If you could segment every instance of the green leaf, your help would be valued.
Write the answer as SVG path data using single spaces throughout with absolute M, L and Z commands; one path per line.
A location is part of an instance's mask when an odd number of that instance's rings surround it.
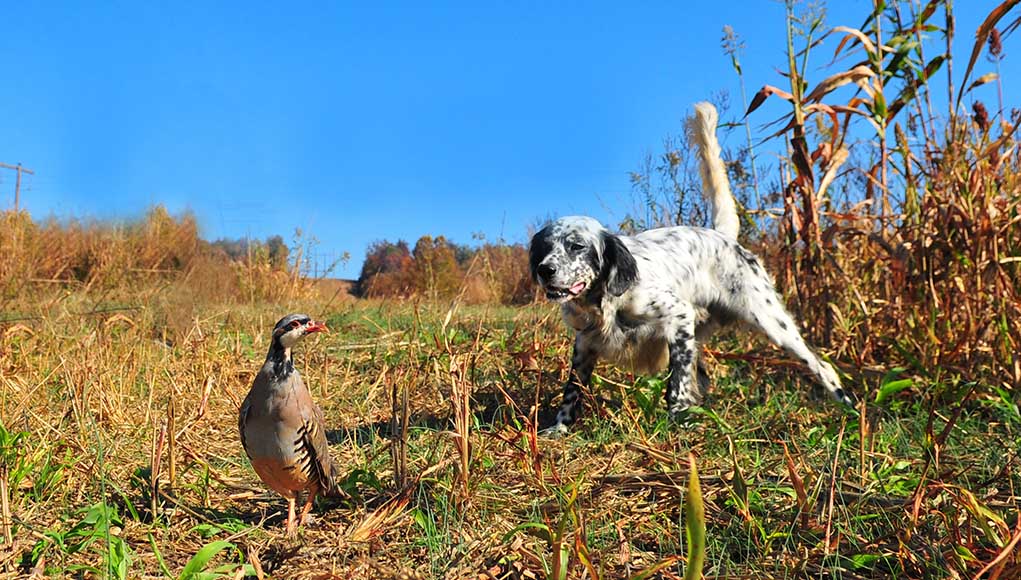
M 432 537 L 436 536 L 437 532 L 436 524 L 434 518 L 427 512 L 421 509 L 417 508 L 413 510 L 413 518 L 416 523 L 428 537 Z
M 215 525 L 207 523 L 203 523 L 195 526 L 190 531 L 195 532 L 204 539 L 208 539 L 222 532 L 223 529 Z
M 559 548 L 555 556 L 557 559 L 554 568 L 557 580 L 566 580 L 569 567 L 570 545 L 565 542 L 561 542 Z
M 955 552 L 964 560 L 970 562 L 976 562 L 977 558 L 971 550 L 965 546 L 961 545 L 955 547 Z
M 233 543 L 224 540 L 220 540 L 208 544 L 199 549 L 193 557 L 186 564 L 177 580 L 197 580 L 198 574 L 204 570 L 212 559 L 222 550 L 235 547 Z
M 526 531 L 530 534 L 548 542 L 552 542 L 552 534 L 548 525 L 537 522 L 525 522 L 515 527 L 505 534 L 503 538 L 503 543 L 507 543 L 519 532 Z
M 707 417 L 715 422 L 717 426 L 724 434 L 733 433 L 734 429 L 719 416 L 720 415 L 711 409 L 699 406 L 691 406 L 686 410 L 692 415 L 699 415 Z
M 121 580 L 125 580 L 127 576 L 129 557 L 129 548 L 123 539 L 119 537 L 111 537 L 109 543 L 107 564 L 109 571 L 113 573 L 115 577 Z
M 945 61 L 945 55 L 938 55 L 928 62 L 924 70 L 924 76 L 923 80 L 926 81 L 932 77 L 942 66 Z
M 684 580 L 701 580 L 705 557 L 705 540 L 706 530 L 705 511 L 694 454 L 689 454 L 690 475 L 685 504 L 687 504 L 685 523 L 688 551 L 688 557 Z
M 234 577 L 239 568 L 243 570 L 246 576 L 252 576 L 256 575 L 254 568 L 250 565 L 225 564 L 208 571 L 200 572 L 195 575 L 193 580 L 216 580 L 222 578 Z
M 671 556 L 640 571 L 635 575 L 631 577 L 631 580 L 647 580 L 659 572 L 674 565 L 679 558 L 676 556 Z
M 739 509 L 747 513 L 748 509 L 748 488 L 747 483 L 741 471 L 735 447 L 732 440 L 728 436 L 728 441 L 734 468 L 734 472 L 732 494 Z
M 883 559 L 881 556 L 870 554 L 856 554 L 850 557 L 852 568 L 858 570 L 865 568 L 871 568 L 873 564 Z
M 148 538 L 154 554 L 157 560 L 157 563 L 160 569 L 167 578 L 173 578 L 173 575 L 167 566 L 164 558 L 156 543 L 156 541 L 152 533 L 148 533 Z
M 899 380 L 894 380 L 886 383 L 881 386 L 876 395 L 875 402 L 877 403 L 881 403 L 893 395 L 913 385 L 913 379 L 901 379 Z

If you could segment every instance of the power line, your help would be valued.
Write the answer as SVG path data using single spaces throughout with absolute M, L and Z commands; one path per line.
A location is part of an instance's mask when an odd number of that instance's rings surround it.
M 23 167 L 21 163 L 19 163 L 15 166 L 3 163 L 0 163 L 0 168 L 15 170 L 17 173 L 15 188 L 14 211 L 17 212 L 19 208 L 21 177 L 22 173 L 26 173 L 34 176 L 34 171 Z

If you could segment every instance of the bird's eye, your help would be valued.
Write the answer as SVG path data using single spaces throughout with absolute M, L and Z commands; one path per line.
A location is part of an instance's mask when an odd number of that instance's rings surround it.
M 295 321 L 291 321 L 293 322 L 289 325 L 293 328 L 297 328 L 300 326 L 300 322 L 296 320 Z

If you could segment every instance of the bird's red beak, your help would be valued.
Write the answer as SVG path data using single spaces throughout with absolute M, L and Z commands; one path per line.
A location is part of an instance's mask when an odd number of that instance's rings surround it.
M 325 324 L 326 323 L 313 321 L 308 324 L 305 330 L 305 334 L 320 332 L 329 332 L 329 330 Z

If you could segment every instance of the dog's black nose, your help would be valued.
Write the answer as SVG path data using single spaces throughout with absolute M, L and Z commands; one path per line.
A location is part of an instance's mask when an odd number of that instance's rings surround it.
M 555 267 L 547 263 L 541 263 L 537 268 L 537 273 L 538 277 L 542 279 L 547 280 L 553 276 L 556 271 Z

